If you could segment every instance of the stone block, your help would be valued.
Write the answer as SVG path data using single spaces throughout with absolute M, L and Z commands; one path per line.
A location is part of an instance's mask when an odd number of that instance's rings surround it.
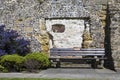
M 40 39 L 42 40 L 39 40 L 42 45 L 48 45 L 49 41 L 49 39 L 44 39 L 46 40 Z
M 49 50 L 49 46 L 47 45 L 43 45 L 45 46 L 41 46 L 42 51 L 48 52 L 47 51 Z
M 100 13 L 106 15 L 107 13 L 107 11 L 103 11 L 105 10 L 101 11 L 100 12 Z
M 107 6 L 106 5 L 102 5 L 102 10 L 106 10 L 107 8 Z
M 29 32 L 33 32 L 33 28 L 31 27 L 24 27 L 24 32 L 29 33 Z
M 106 20 L 106 15 L 102 14 L 98 17 L 100 17 L 100 20 Z
M 114 50 L 118 50 L 118 47 L 116 46 L 111 46 L 111 49 Z
M 27 33 L 26 36 L 31 37 L 32 37 L 32 33 Z
M 84 41 L 82 44 L 82 48 L 89 48 L 91 43 L 92 43 L 92 40 L 88 41 Z
M 105 27 L 106 25 L 106 21 L 104 20 L 102 20 L 102 26 Z
M 36 38 L 38 42 L 41 42 L 41 37 L 39 36 L 34 36 L 35 40 Z
M 40 24 L 40 30 L 46 30 L 46 28 L 44 24 Z
M 40 22 L 39 28 L 40 26 L 40 30 L 46 30 L 46 27 L 44 19 L 40 19 L 39 23 Z
M 118 61 L 114 61 L 115 67 L 120 68 L 120 60 L 116 60 Z

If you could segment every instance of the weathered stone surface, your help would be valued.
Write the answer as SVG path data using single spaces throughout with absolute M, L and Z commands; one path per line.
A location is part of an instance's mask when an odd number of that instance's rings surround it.
M 32 39 L 35 40 L 36 40 L 40 43 L 44 44 L 44 40 L 42 41 L 43 38 L 39 39 L 37 38 L 41 36 L 44 37 L 45 34 L 46 36 L 46 30 L 45 32 L 46 27 L 45 26 L 45 22 L 44 18 L 86 18 L 90 17 L 91 24 L 90 29 L 90 35 L 92 36 L 94 45 L 91 46 L 102 47 L 100 46 L 96 46 L 96 43 L 99 44 L 102 42 L 104 42 L 104 40 L 103 38 L 101 39 L 103 33 L 99 32 L 101 31 L 103 32 L 102 26 L 99 16 L 98 18 L 96 14 L 97 10 L 98 12 L 102 10 L 103 7 L 106 8 L 105 4 L 104 6 L 100 5 L 107 2 L 103 1 L 105 2 L 98 0 L 78 0 L 47 0 L 43 2 L 45 3 L 40 4 L 41 2 L 39 4 L 38 0 L 28 0 L 30 1 L 24 0 L 12 0 L 4 1 L 6 0 L 1 0 L 0 3 L 0 23 L 2 23 L 6 25 L 6 28 L 11 29 L 17 30 L 21 35 L 26 36 L 27 36 L 27 38 L 31 39 L 31 37 L 36 39 Z M 97 39 L 97 38 L 100 38 L 99 43 Z M 35 47 L 37 48 L 37 44 Z M 38 45 L 38 49 L 40 49 L 39 47 Z M 100 34 L 102 35 L 97 35 Z M 34 42 L 33 40 L 32 42 Z M 37 34 L 39 35 L 36 35 Z M 98 36 L 100 37 L 97 37 Z
M 48 33 L 46 31 L 46 20 L 49 19 L 57 18 L 58 19 L 82 19 L 86 21 L 90 24 L 89 28 L 89 32 L 92 39 L 92 42 L 90 42 L 89 47 L 99 48 L 103 48 L 104 46 L 104 42 L 105 34 L 104 29 L 107 24 L 106 23 L 106 15 L 109 15 L 106 13 L 107 7 L 107 1 L 111 1 L 109 2 L 110 20 L 111 24 L 110 25 L 110 33 L 111 39 L 110 37 L 112 52 L 113 57 L 117 64 L 119 64 L 119 59 L 120 53 L 119 55 L 120 49 L 120 44 L 119 46 L 120 40 L 119 38 L 120 34 L 120 0 L 40 0 L 45 2 L 43 2 L 43 3 L 38 0 L 0 0 L 0 24 L 4 24 L 6 25 L 6 29 L 12 29 L 16 30 L 24 37 L 30 40 L 31 44 L 30 46 L 32 51 L 34 52 L 37 51 L 45 50 L 45 51 L 49 50 L 49 46 L 50 46 Z M 77 36 L 81 35 L 81 33 L 80 33 L 76 34 L 74 35 Z M 81 43 L 82 39 L 81 41 L 80 39 L 80 45 Z M 76 37 L 72 37 L 73 39 Z M 71 29 L 75 30 L 72 28 L 71 28 Z M 69 45 L 71 43 L 70 41 Z M 82 26 L 85 27 L 87 26 Z M 70 31 L 73 32 L 75 31 Z
M 71 0 L 48 0 L 48 2 L 43 4 L 43 5 L 39 6 L 42 7 L 39 9 L 42 9 L 45 4 L 46 5 L 48 6 L 44 7 L 44 10 L 40 10 L 44 12 L 41 14 L 42 18 L 44 16 L 46 18 L 70 18 L 70 17 L 74 18 L 78 18 L 89 17 L 89 12 L 84 9 L 83 5 L 82 0 L 73 0 L 75 1 Z
M 26 0 L 0 0 L 0 23 L 2 23 L 6 25 L 6 29 L 13 29 L 19 31 L 17 32 L 31 41 L 31 50 L 34 51 L 41 51 L 40 48 L 40 43 L 35 39 L 34 39 L 33 35 L 38 32 L 39 32 L 39 27 L 38 29 L 39 23 L 39 14 L 38 10 L 40 9 L 33 9 L 37 6 L 39 6 L 39 2 L 38 4 L 37 0 L 28 0 L 30 1 Z
M 47 30 L 53 37 L 53 40 L 51 41 L 54 41 L 54 46 L 52 45 L 50 45 L 52 49 L 54 47 L 61 48 L 72 48 L 77 47 L 81 48 L 83 46 L 81 45 L 83 40 L 82 37 L 85 26 L 84 24 L 84 20 L 80 19 L 57 19 L 49 20 L 50 19 L 46 20 L 46 24 Z M 60 33 L 54 32 L 53 33 L 52 26 L 53 25 L 55 24 L 61 24 L 65 26 L 65 31 Z
M 109 3 L 109 8 L 110 14 L 109 12 L 111 21 L 110 27 L 111 31 L 110 29 L 111 33 L 111 39 L 110 37 L 111 43 L 112 55 L 114 59 L 115 65 L 116 66 L 120 67 L 120 61 L 119 63 L 120 59 L 120 30 L 119 32 L 120 28 L 119 30 L 120 24 L 120 4 L 119 0 L 118 1 L 116 0 L 117 1 L 113 3 Z
M 90 17 L 90 25 L 91 23 L 90 30 L 90 35 L 92 36 L 93 40 L 92 46 L 95 47 L 101 47 L 100 44 L 104 42 L 104 38 L 103 40 L 104 35 L 102 26 L 105 26 L 105 24 L 103 25 L 98 15 L 96 15 L 97 12 L 101 12 L 101 14 L 105 14 L 105 11 L 102 11 L 102 9 L 106 10 L 106 0 L 103 1 L 99 0 L 63 0 L 47 0 L 43 2 L 45 3 L 40 4 L 41 2 L 39 4 L 38 0 L 28 0 L 30 1 L 24 0 L 12 0 L 4 1 L 6 0 L 1 0 L 0 3 L 0 22 L 5 24 L 6 26 L 6 28 L 13 29 L 13 28 L 18 31 L 18 32 L 24 36 L 31 37 L 35 38 L 39 43 L 44 42 L 39 39 L 33 36 L 34 35 L 39 34 L 41 35 L 36 37 L 38 37 L 46 35 L 46 32 L 43 30 L 47 29 L 45 27 L 45 22 L 44 18 L 85 18 Z M 105 5 L 102 5 L 103 4 Z M 105 17 L 104 18 L 105 20 Z M 98 36 L 100 37 L 97 37 Z

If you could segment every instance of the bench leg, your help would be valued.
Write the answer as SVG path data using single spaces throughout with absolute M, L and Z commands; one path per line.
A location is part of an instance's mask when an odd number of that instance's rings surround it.
M 60 68 L 60 59 L 56 59 L 57 62 L 56 67 L 56 68 Z
M 56 68 L 60 68 L 60 61 L 57 61 Z
M 96 69 L 98 64 L 97 65 L 97 61 L 96 60 L 92 60 L 91 65 L 92 68 Z

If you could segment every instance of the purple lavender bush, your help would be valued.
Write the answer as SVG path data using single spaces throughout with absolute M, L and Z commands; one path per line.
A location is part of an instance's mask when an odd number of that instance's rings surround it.
M 17 33 L 17 31 L 8 29 L 6 30 L 4 30 L 5 26 L 6 25 L 0 25 L 0 56 L 7 54 L 16 54 L 16 53 L 22 56 L 23 56 L 30 52 L 29 46 L 29 42 L 30 41 L 26 40 Z

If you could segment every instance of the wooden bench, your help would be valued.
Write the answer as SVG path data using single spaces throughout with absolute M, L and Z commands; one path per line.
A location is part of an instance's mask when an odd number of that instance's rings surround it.
M 86 61 L 88 61 L 91 65 L 92 68 L 97 68 L 98 63 L 100 63 L 105 59 L 107 58 L 104 57 L 105 53 L 105 49 L 103 48 L 89 48 L 83 49 L 83 48 L 79 50 L 78 50 L 71 48 L 66 48 L 68 49 L 64 48 L 51 48 L 50 51 L 50 58 L 51 62 L 57 62 L 56 67 L 60 67 L 60 63 L 63 62 L 80 62 L 81 60 Z

